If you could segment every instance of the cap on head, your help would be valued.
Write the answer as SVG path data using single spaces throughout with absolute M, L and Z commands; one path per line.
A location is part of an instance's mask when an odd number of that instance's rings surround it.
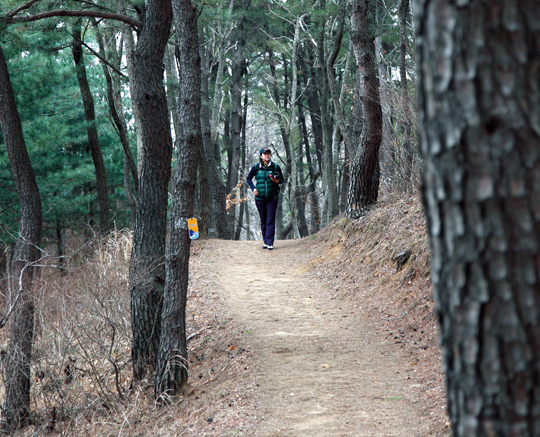
M 270 149 L 271 148 L 265 147 L 264 147 L 260 149 L 259 155 L 261 155 L 265 153 L 272 153 Z

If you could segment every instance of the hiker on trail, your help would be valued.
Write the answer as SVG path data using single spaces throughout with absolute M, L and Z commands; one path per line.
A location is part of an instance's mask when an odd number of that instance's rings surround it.
M 284 182 L 282 171 L 278 164 L 271 160 L 271 150 L 267 147 L 262 147 L 259 153 L 259 162 L 252 167 L 246 179 L 249 186 L 252 190 L 254 194 L 257 208 L 260 216 L 263 241 L 263 249 L 273 250 L 275 232 L 275 220 L 280 188 L 279 185 Z M 254 185 L 252 180 L 255 176 L 256 184 Z

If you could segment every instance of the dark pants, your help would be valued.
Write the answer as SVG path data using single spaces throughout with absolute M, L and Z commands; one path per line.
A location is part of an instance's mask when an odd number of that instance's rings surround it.
M 275 236 L 275 224 L 276 212 L 278 204 L 278 200 L 256 200 L 256 205 L 260 216 L 263 241 L 265 245 L 273 245 Z

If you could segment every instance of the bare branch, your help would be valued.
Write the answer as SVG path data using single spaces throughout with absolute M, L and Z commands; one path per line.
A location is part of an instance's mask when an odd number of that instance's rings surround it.
M 134 18 L 122 14 L 97 11 L 60 10 L 54 10 L 33 15 L 21 16 L 13 16 L 9 14 L 4 18 L 7 24 L 36 21 L 46 18 L 55 17 L 71 16 L 72 17 L 92 17 L 117 20 L 128 24 L 137 28 L 142 28 L 142 23 Z
M 23 10 L 30 8 L 31 6 L 39 0 L 31 0 L 13 11 L 7 14 L 6 16 L 11 18 L 12 17 L 13 17 Z

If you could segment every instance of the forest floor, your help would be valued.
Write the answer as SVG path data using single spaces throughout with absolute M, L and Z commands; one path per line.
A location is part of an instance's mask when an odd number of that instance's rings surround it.
M 192 244 L 186 325 L 190 366 L 189 381 L 182 394 L 169 405 L 157 408 L 153 399 L 152 380 L 126 392 L 115 402 L 98 402 L 101 396 L 94 383 L 87 383 L 84 371 L 70 384 L 61 374 L 57 380 L 65 403 L 70 390 L 72 399 L 95 399 L 92 404 L 67 407 L 60 418 L 50 396 L 46 403 L 37 402 L 36 423 L 17 435 L 108 436 L 197 436 L 201 437 L 250 436 L 260 437 L 377 436 L 445 437 L 450 435 L 436 319 L 430 281 L 429 251 L 422 208 L 417 196 L 382 199 L 363 219 L 351 220 L 339 217 L 316 234 L 300 240 L 276 241 L 274 251 L 263 250 L 261 241 L 200 240 Z M 126 279 L 130 247 L 119 238 L 110 245 L 108 260 L 117 260 L 123 273 L 106 276 Z M 127 325 L 119 352 L 120 383 L 127 387 L 131 368 Z M 114 375 L 103 362 L 99 387 L 106 388 Z M 122 296 L 123 307 L 127 309 L 130 295 L 124 286 L 114 286 Z M 68 293 L 78 287 L 67 283 L 55 287 Z M 55 306 L 45 299 L 40 305 L 47 309 Z M 84 364 L 79 357 L 79 371 Z
M 263 250 L 261 241 L 202 241 L 195 243 L 192 260 L 191 296 L 188 315 L 188 334 L 194 335 L 190 345 L 191 379 L 181 406 L 183 421 L 179 429 L 177 416 L 151 430 L 152 435 L 166 435 L 289 437 L 333 436 L 450 436 L 438 338 L 429 278 L 429 257 L 422 208 L 417 198 L 382 201 L 366 218 L 355 221 L 339 218 L 316 235 L 299 240 L 276 241 L 274 251 Z M 396 268 L 396 261 L 401 253 L 408 250 L 411 255 L 402 267 Z

